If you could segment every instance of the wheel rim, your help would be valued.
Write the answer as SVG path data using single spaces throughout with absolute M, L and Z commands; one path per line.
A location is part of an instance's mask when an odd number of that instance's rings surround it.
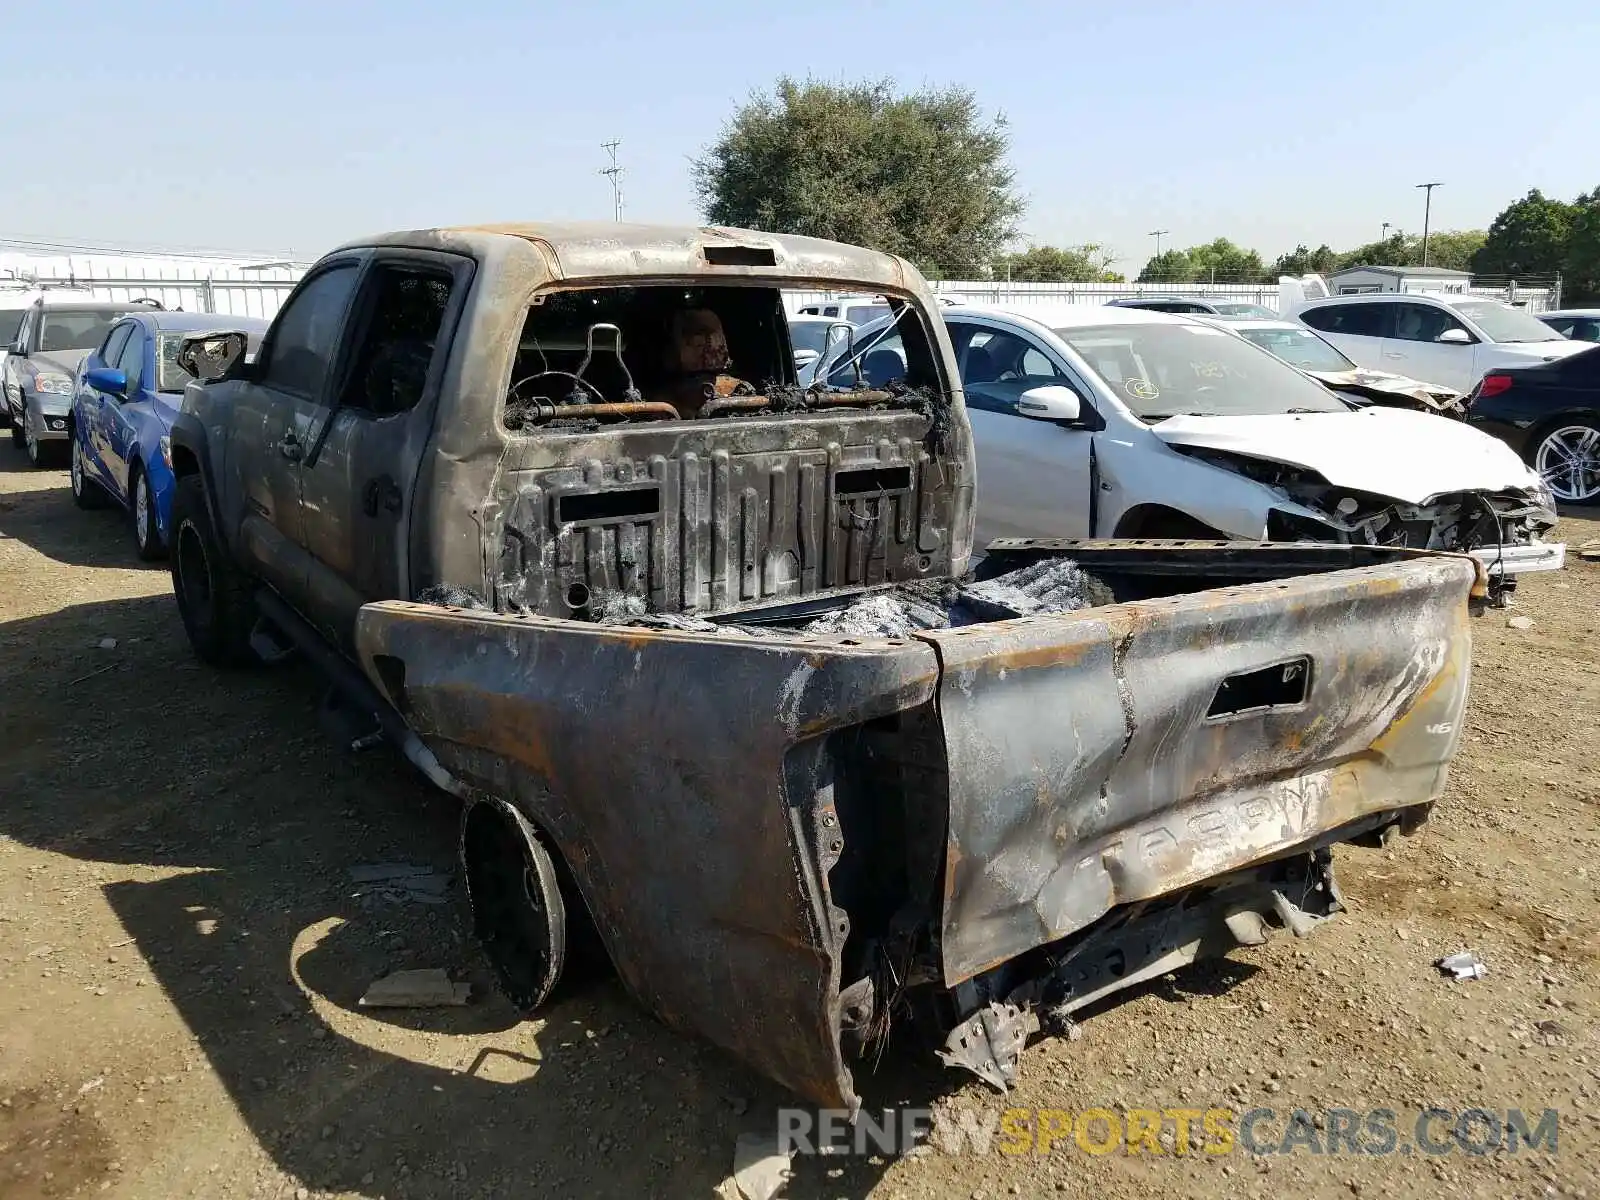
M 1535 469 L 1558 500 L 1570 502 L 1590 501 L 1600 495 L 1600 429 L 1586 425 L 1575 425 L 1552 430 L 1541 442 L 1536 454 Z
M 83 487 L 82 452 L 78 444 L 74 440 L 70 471 L 71 486 L 74 496 L 81 498 L 83 494 Z
M 32 422 L 24 418 L 24 433 L 26 449 L 30 460 L 37 465 L 38 459 L 38 442 L 34 432 Z
M 145 478 L 141 473 L 135 478 L 135 518 L 137 538 L 141 547 L 148 545 L 150 532 L 150 515 L 148 505 L 148 491 Z

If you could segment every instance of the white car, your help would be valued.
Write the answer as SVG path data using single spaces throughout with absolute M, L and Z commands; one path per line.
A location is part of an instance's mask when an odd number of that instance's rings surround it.
M 1600 342 L 1600 308 L 1549 310 L 1539 314 L 1537 319 L 1566 338 L 1592 343 Z
M 1299 323 L 1274 319 L 1218 322 L 1218 326 L 1233 332 L 1336 391 L 1365 403 L 1381 403 L 1455 416 L 1464 416 L 1463 395 L 1455 390 L 1394 373 L 1360 367 L 1319 334 Z
M 864 295 L 844 295 L 800 307 L 796 315 L 822 317 L 846 321 L 858 327 L 887 316 L 892 311 L 885 297 Z
M 1492 368 L 1534 365 L 1582 351 L 1586 344 L 1570 341 L 1525 311 L 1496 300 L 1469 296 L 1414 293 L 1376 293 L 1340 296 L 1301 304 L 1289 315 L 1318 332 L 1360 366 L 1395 372 L 1466 393 Z
M 943 312 L 955 347 L 977 452 L 976 547 L 1000 537 L 1126 538 L 1181 537 L 1337 542 L 1463 550 L 1485 562 L 1495 594 L 1509 592 L 1518 573 L 1561 568 L 1565 546 L 1541 540 L 1557 521 L 1551 492 L 1506 444 L 1461 423 L 1402 409 L 1354 405 L 1247 340 L 1202 321 L 1128 308 L 1032 305 L 1025 309 L 958 307 Z M 853 352 L 858 363 L 900 353 L 898 334 L 887 320 L 861 331 Z M 838 353 L 826 366 L 828 385 L 848 386 L 856 368 Z

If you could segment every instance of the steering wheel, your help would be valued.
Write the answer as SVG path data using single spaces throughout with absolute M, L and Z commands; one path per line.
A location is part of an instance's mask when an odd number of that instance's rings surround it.
M 573 373 L 555 370 L 545 370 L 526 377 L 512 384 L 508 395 L 513 399 L 521 399 L 520 393 L 522 388 L 544 378 L 557 377 L 569 380 L 574 384 L 574 390 L 586 389 L 596 403 L 606 403 L 604 395 L 592 384 Z

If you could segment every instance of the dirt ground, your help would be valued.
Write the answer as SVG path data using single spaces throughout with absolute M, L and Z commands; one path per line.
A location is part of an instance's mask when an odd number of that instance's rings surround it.
M 603 972 L 565 983 L 546 1019 L 524 1023 L 488 986 L 457 884 L 440 905 L 377 894 L 351 880 L 352 865 L 403 861 L 454 870 L 456 813 L 384 752 L 340 754 L 318 725 L 316 680 L 303 665 L 219 675 L 190 659 L 163 567 L 138 565 L 123 517 L 74 509 L 63 472 L 31 472 L 10 448 L 0 451 L 0 1197 L 214 1197 L 713 1196 L 724 1183 L 740 1133 L 773 1131 L 783 1094 L 706 1045 L 676 1036 L 640 1012 Z M 1401 1131 L 1421 1108 L 1559 1110 L 1558 1149 L 1472 1155 L 1089 1154 L 1061 1145 L 1046 1155 L 801 1158 L 786 1196 L 981 1197 L 1052 1195 L 1600 1196 L 1600 940 L 1600 746 L 1600 565 L 1575 561 L 1562 573 L 1525 582 L 1516 607 L 1478 620 L 1470 727 L 1450 790 L 1429 826 L 1384 850 L 1341 850 L 1337 862 L 1351 912 L 1301 942 L 1287 936 L 1131 991 L 1086 1019 L 1080 1040 L 1042 1039 L 1024 1055 L 1021 1084 L 1008 1099 L 901 1053 L 857 1074 L 869 1109 L 938 1103 L 942 1111 L 1056 1108 L 1398 1109 Z M 415 1012 L 358 1009 L 363 988 L 387 969 L 442 966 L 475 983 L 469 1007 Z M 1474 949 L 1489 967 L 1486 979 L 1452 984 L 1430 964 L 1458 949 Z M 1560 530 L 1570 544 L 1600 536 L 1600 521 L 1569 519 Z

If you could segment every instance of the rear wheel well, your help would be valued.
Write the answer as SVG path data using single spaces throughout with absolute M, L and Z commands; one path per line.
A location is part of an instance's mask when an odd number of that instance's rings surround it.
M 1118 538 L 1160 538 L 1222 540 L 1232 540 L 1229 535 L 1182 511 L 1161 504 L 1140 504 L 1127 511 L 1119 521 L 1114 536 Z
M 198 474 L 200 469 L 198 460 L 194 453 L 186 447 L 174 443 L 171 447 L 171 458 L 173 474 L 177 478 Z

